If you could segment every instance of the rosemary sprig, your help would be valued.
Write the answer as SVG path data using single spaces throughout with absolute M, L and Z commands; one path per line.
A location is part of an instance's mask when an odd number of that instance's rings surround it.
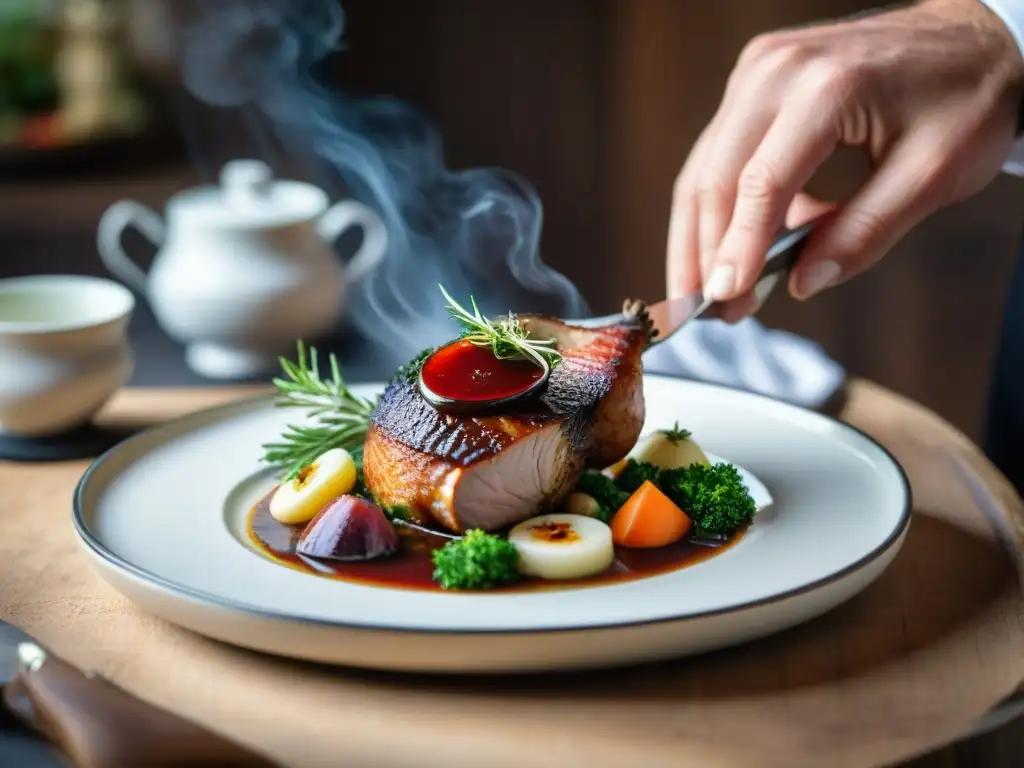
M 377 401 L 354 396 L 345 384 L 335 354 L 329 356 L 330 378 L 323 378 L 320 373 L 317 350 L 310 347 L 308 357 L 305 346 L 301 340 L 298 344 L 298 354 L 296 362 L 281 358 L 280 363 L 284 376 L 272 380 L 278 391 L 276 406 L 287 408 L 303 408 L 307 410 L 308 423 L 303 425 L 288 425 L 279 442 L 264 444 L 264 461 L 287 472 L 286 481 L 291 479 L 323 453 L 334 448 L 343 448 L 349 451 L 360 467 L 363 445 Z
M 483 316 L 471 295 L 470 300 L 472 311 L 468 310 L 456 302 L 441 284 L 440 289 L 448 303 L 449 312 L 464 329 L 462 338 L 477 346 L 489 347 L 497 359 L 526 358 L 543 368 L 547 366 L 553 367 L 562 357 L 555 347 L 556 339 L 536 339 L 531 337 L 515 314 L 509 312 L 508 317 L 496 322 Z

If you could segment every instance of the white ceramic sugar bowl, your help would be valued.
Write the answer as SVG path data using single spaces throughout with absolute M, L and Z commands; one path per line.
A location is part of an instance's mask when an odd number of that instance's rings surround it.
M 104 213 L 97 232 L 100 257 L 111 272 L 147 297 L 160 324 L 169 335 L 186 345 L 187 362 L 193 370 L 208 378 L 241 378 L 266 373 L 276 368 L 278 355 L 293 353 L 297 339 L 311 340 L 329 331 L 342 314 L 345 286 L 361 279 L 379 264 L 386 252 L 387 232 L 382 220 L 369 208 L 351 199 L 331 204 L 324 190 L 301 181 L 275 180 L 269 166 L 255 160 L 235 160 L 223 167 L 220 186 L 189 189 L 174 195 L 167 204 L 166 223 L 151 209 L 132 201 L 117 202 Z M 134 226 L 159 248 L 148 276 L 125 254 L 120 239 L 127 226 Z M 362 247 L 344 268 L 330 244 L 352 226 L 363 229 Z

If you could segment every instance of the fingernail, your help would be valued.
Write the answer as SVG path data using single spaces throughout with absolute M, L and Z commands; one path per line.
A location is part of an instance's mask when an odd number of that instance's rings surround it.
M 732 265 L 725 264 L 715 267 L 705 284 L 703 292 L 705 298 L 715 301 L 728 294 L 733 288 L 735 271 Z
M 802 270 L 797 283 L 797 289 L 798 297 L 802 299 L 807 298 L 830 286 L 840 275 L 842 268 L 837 262 L 829 260 L 823 260 L 808 265 Z

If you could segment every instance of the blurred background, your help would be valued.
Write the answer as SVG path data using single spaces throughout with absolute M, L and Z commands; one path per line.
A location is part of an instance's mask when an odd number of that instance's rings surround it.
M 544 205 L 542 257 L 574 282 L 595 312 L 616 310 L 626 295 L 657 299 L 664 295 L 664 242 L 672 181 L 700 129 L 713 113 L 729 71 L 744 42 L 761 31 L 864 10 L 872 4 L 847 0 L 520 0 L 498 3 L 475 0 L 346 0 L 345 51 L 328 67 L 332 84 L 358 95 L 391 94 L 419 108 L 441 130 L 450 167 L 502 166 L 533 182 Z M 107 274 L 96 253 L 96 226 L 104 210 L 118 199 L 131 198 L 161 210 L 171 194 L 200 183 L 215 182 L 221 163 L 235 156 L 255 156 L 262 147 L 245 114 L 202 106 L 181 87 L 178 39 L 186 3 L 142 0 L 0 0 L 0 277 L 51 272 Z M 853 375 L 865 376 L 928 405 L 977 439 L 1006 287 L 1016 259 L 1024 215 L 1024 181 L 1002 177 L 976 199 L 934 216 L 877 269 L 804 305 L 777 294 L 759 317 L 765 324 L 814 339 Z M 156 327 L 145 303 L 141 302 L 132 333 L 141 360 L 136 383 L 177 384 L 195 381 L 182 365 L 182 350 Z M 812 185 L 819 194 L 842 197 L 867 171 L 862 157 L 839 155 Z M 154 249 L 130 233 L 125 247 L 144 262 Z

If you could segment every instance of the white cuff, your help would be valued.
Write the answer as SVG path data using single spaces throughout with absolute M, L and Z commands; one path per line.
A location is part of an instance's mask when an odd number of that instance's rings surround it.
M 1024 0 L 979 0 L 1001 19 L 1010 32 L 1024 57 Z M 1015 142 L 1003 166 L 1003 171 L 1016 176 L 1024 176 L 1024 136 Z

